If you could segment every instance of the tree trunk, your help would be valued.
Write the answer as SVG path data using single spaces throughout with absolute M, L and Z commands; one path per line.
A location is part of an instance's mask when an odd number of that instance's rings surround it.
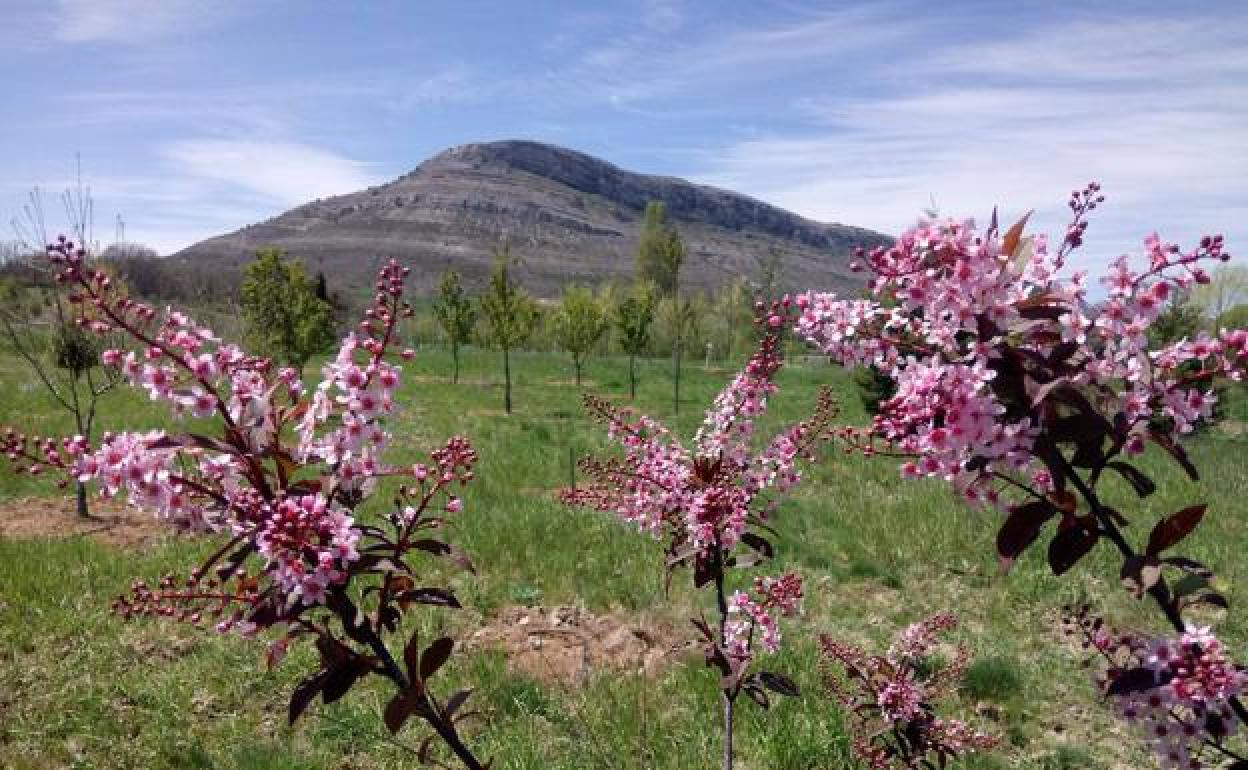
M 681 367 L 681 345 L 679 339 L 674 342 L 673 349 L 673 399 L 674 413 L 679 415 L 680 393 Z
M 505 347 L 503 351 L 504 357 L 505 391 L 505 414 L 511 414 L 512 410 L 512 392 L 511 375 L 509 359 L 509 350 Z
M 732 770 L 734 764 L 733 751 L 734 737 L 734 702 L 727 692 L 721 693 L 723 709 L 723 727 L 724 731 L 723 742 L 723 759 L 722 764 L 723 770 Z
M 635 354 L 630 353 L 629 358 L 629 373 L 630 395 L 630 400 L 635 400 L 636 392 L 636 377 Z
M 459 372 L 459 347 L 458 343 L 453 341 L 452 344 L 453 371 L 452 384 L 458 384 Z
M 89 511 L 86 486 L 82 481 L 77 481 L 75 487 L 77 515 L 81 518 L 90 518 L 91 515 Z
M 582 363 L 578 355 L 574 357 L 575 383 L 577 387 L 580 387 L 582 383 Z

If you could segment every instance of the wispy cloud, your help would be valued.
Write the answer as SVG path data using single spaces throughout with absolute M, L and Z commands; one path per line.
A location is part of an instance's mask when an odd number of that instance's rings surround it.
M 148 0 L 60 0 L 56 9 L 53 29 L 57 39 L 70 43 L 113 42 L 130 44 L 148 42 L 165 37 L 201 31 L 222 21 L 237 11 L 239 6 L 234 0 L 215 0 L 211 2 L 201 2 L 197 0 L 161 0 L 155 3 Z
M 191 178 L 219 183 L 238 192 L 245 192 L 271 204 L 289 206 L 316 199 L 355 191 L 383 181 L 365 163 L 348 158 L 328 150 L 299 143 L 217 139 L 180 140 L 164 147 L 161 152 L 177 172 Z
M 1040 224 L 1058 228 L 1067 191 L 1093 177 L 1104 182 L 1112 198 L 1096 225 L 1110 256 L 1129 248 L 1153 225 L 1190 239 L 1204 230 L 1237 227 L 1241 242 L 1248 234 L 1248 191 L 1248 80 L 1241 71 L 1248 57 L 1241 26 L 1209 19 L 1173 23 L 1163 19 L 1123 21 L 1082 19 L 984 43 L 952 44 L 941 48 L 901 47 L 919 53 L 893 56 L 875 72 L 880 91 L 867 97 L 815 92 L 795 105 L 806 114 L 808 128 L 739 141 L 707 155 L 703 180 L 749 192 L 818 219 L 847 222 L 894 232 L 909 223 L 933 199 L 948 214 L 987 213 L 997 203 L 1027 208 L 1040 207 Z M 1206 46 L 1220 51 L 1216 57 L 1180 55 Z

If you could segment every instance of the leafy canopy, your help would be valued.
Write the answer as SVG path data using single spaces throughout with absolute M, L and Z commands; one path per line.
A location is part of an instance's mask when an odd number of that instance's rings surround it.
M 610 324 L 606 312 L 601 303 L 589 289 L 572 285 L 565 291 L 560 305 L 553 319 L 553 328 L 555 337 L 560 347 L 579 358 L 588 352 L 600 341 Z
M 282 249 L 269 248 L 258 250 L 256 259 L 247 266 L 241 291 L 246 340 L 250 347 L 262 354 L 300 368 L 315 354 L 326 350 L 333 344 L 335 336 L 331 305 L 317 297 L 316 286 L 307 276 L 300 261 L 288 258 Z
M 502 350 L 511 350 L 524 343 L 531 335 L 538 319 L 538 309 L 535 301 L 513 281 L 511 271 L 514 261 L 507 246 L 497 254 L 494 270 L 486 293 L 481 297 L 480 304 L 485 324 L 487 342 Z
M 637 271 L 640 278 L 654 283 L 662 296 L 672 296 L 677 292 L 679 285 L 679 274 L 686 252 L 686 248 L 678 232 L 668 221 L 665 204 L 658 200 L 647 203 L 639 245 L 637 261 Z
M 453 347 L 457 347 L 470 340 L 476 320 L 476 308 L 462 286 L 460 275 L 455 270 L 447 270 L 442 277 L 438 295 L 433 304 L 433 308 L 436 319 L 446 334 Z

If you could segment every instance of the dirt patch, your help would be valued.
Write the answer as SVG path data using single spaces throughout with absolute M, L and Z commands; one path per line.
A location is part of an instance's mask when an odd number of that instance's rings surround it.
M 619 611 L 598 615 L 579 607 L 563 606 L 552 608 L 507 607 L 497 617 L 471 635 L 466 643 L 469 648 L 502 650 L 510 667 L 542 681 L 569 686 L 583 685 L 593 674 L 607 671 L 641 673 L 652 678 L 675 664 L 699 659 L 702 652 L 691 628 L 687 631 L 677 623 L 648 620 Z
M 90 537 L 100 542 L 117 547 L 131 547 L 144 544 L 171 534 L 170 528 L 158 521 L 152 514 L 137 510 L 117 501 L 95 499 L 91 501 L 92 518 L 84 519 L 77 516 L 73 497 L 55 498 L 26 497 L 0 502 L 0 538 L 14 539 Z

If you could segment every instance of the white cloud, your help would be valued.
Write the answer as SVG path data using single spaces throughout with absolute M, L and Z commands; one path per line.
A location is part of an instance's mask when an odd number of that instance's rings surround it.
M 96 42 L 149 43 L 158 38 L 200 31 L 225 19 L 237 10 L 236 3 L 231 0 L 205 2 L 197 0 L 60 0 L 55 15 L 55 35 L 60 41 L 77 43 Z
M 267 203 L 290 206 L 325 197 L 352 192 L 383 181 L 366 164 L 320 148 L 294 142 L 260 141 L 221 139 L 196 139 L 175 142 L 163 147 L 160 152 L 178 172 L 192 178 L 220 183 L 237 191 L 242 190 Z
M 985 216 L 996 206 L 1039 209 L 1038 225 L 1060 233 L 1068 191 L 1094 178 L 1103 182 L 1110 199 L 1093 222 L 1085 266 L 1137 247 L 1140 238 L 1155 227 L 1170 238 L 1194 239 L 1202 232 L 1226 229 L 1232 245 L 1248 241 L 1248 81 L 1241 73 L 1248 59 L 1242 25 L 1224 31 L 1214 19 L 1173 24 L 1161 21 L 1078 20 L 984 43 L 902 48 L 919 52 L 886 57 L 869 96 L 814 94 L 799 103 L 811 127 L 800 132 L 770 134 L 739 141 L 707 157 L 702 181 L 742 190 L 820 220 L 846 222 L 894 233 L 912 222 L 933 196 L 944 214 Z M 1203 54 L 1207 44 L 1218 50 L 1216 57 Z

